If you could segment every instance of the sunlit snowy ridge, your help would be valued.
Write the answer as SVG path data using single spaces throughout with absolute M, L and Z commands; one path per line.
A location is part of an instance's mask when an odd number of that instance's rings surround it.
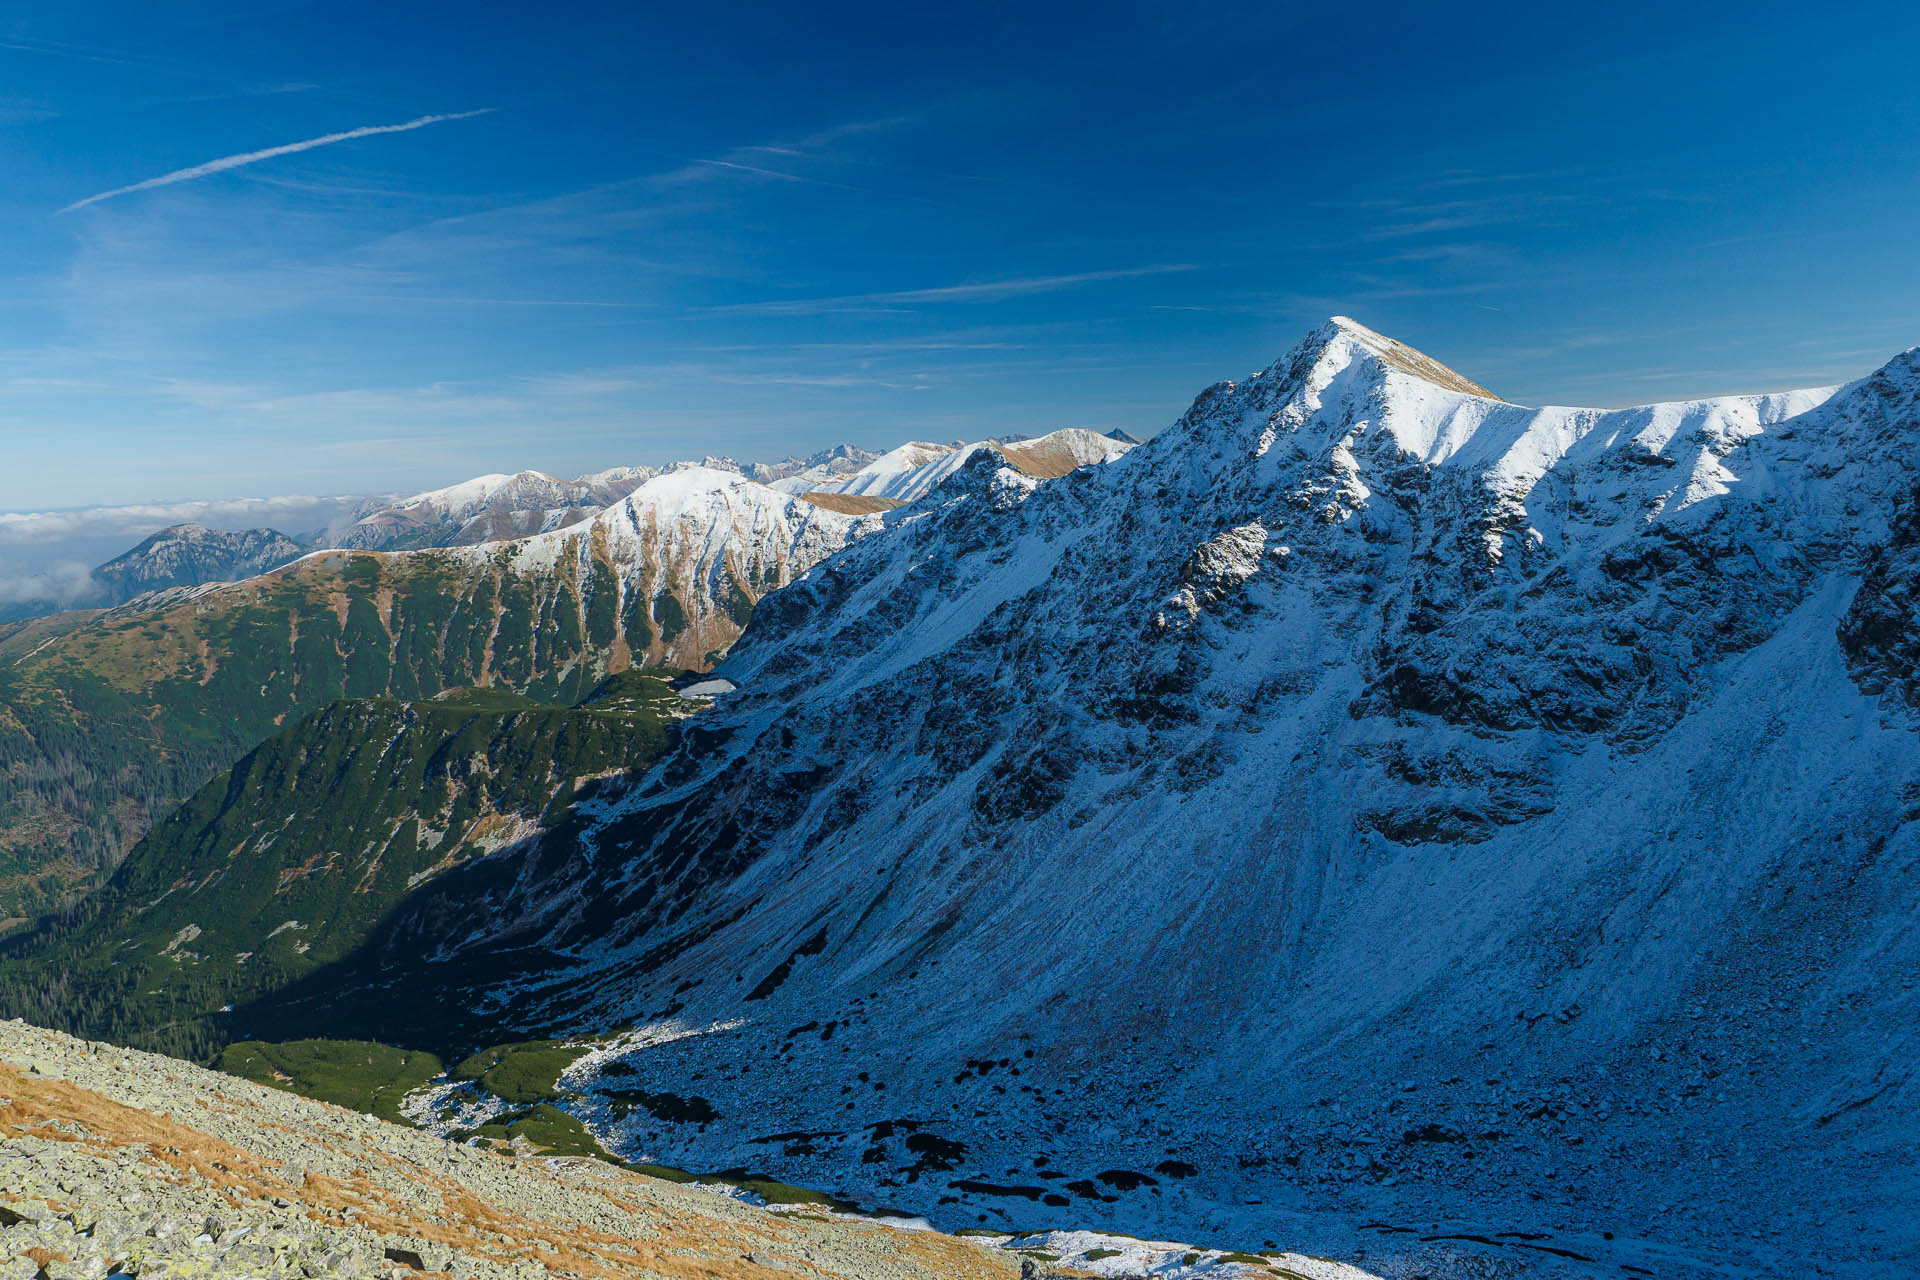
M 696 1129 L 636 1121 L 606 1136 L 633 1153 L 717 1163 L 772 1132 L 813 1135 L 784 1145 L 788 1174 L 1013 1228 L 1051 1221 L 1195 1235 L 1195 1227 L 1350 1258 L 1435 1235 L 1482 1236 L 1491 1255 L 1681 1276 L 1851 1255 L 1864 1267 L 1913 1249 L 1914 1218 L 1886 1210 L 1884 1178 L 1911 1179 L 1913 1089 L 1891 1027 L 1914 1025 L 1916 732 L 1912 600 L 1920 354 L 1839 388 L 1612 411 L 1524 408 L 1343 319 L 1251 379 L 1210 387 L 1177 424 L 1121 458 L 1041 484 L 981 450 L 915 505 L 762 603 L 719 675 L 738 684 L 646 780 L 589 810 L 587 835 L 532 859 L 497 927 L 541 943 L 559 968 L 492 995 L 531 1026 L 619 1025 L 671 1003 L 693 1020 L 750 1019 L 735 1033 L 635 1051 L 629 1065 L 647 1088 L 707 1096 L 724 1119 Z

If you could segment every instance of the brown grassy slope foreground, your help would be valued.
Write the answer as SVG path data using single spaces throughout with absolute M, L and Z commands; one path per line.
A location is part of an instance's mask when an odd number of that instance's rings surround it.
M 479 1278 L 575 1276 L 606 1280 L 816 1276 L 884 1280 L 1005 1280 L 1017 1274 L 1016 1261 L 952 1237 L 861 1222 L 770 1212 L 712 1193 L 664 1183 L 596 1161 L 508 1157 L 456 1146 L 422 1133 L 179 1062 L 12 1023 L 0 1023 L 0 1277 L 13 1259 L 116 1266 L 135 1276 L 441 1275 Z

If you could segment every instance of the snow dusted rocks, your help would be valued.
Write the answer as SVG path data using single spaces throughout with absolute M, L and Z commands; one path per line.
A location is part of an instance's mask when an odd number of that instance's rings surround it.
M 783 488 L 791 488 L 805 482 L 807 490 L 910 501 L 924 495 L 944 473 L 943 464 L 950 465 L 953 456 L 980 447 L 922 442 L 908 442 L 870 460 L 860 468 L 842 477 L 824 480 L 801 477 L 776 483 Z
M 920 500 L 979 454 L 993 455 L 1024 474 L 1041 479 L 1055 478 L 1082 466 L 1110 461 L 1134 446 L 1129 442 L 1083 429 L 1069 428 L 1031 439 L 963 444 L 909 443 L 870 459 L 864 466 L 840 477 L 820 478 L 812 471 L 773 482 L 775 487 L 795 493 L 829 494 L 909 503 Z
M 334 546 L 364 550 L 395 550 L 468 545 L 535 534 L 579 523 L 614 503 L 659 472 L 652 467 L 623 467 L 564 481 L 537 471 L 483 475 L 448 487 L 421 493 L 365 514 L 330 541 Z
M 254 529 L 235 532 L 218 531 L 192 524 L 180 524 L 159 531 L 124 554 L 96 568 L 92 575 L 99 588 L 102 604 L 121 604 L 147 592 L 235 580 L 261 573 L 298 558 L 306 549 L 290 538 L 272 529 Z
M 813 486 L 820 491 L 860 497 L 882 497 L 898 503 L 916 503 L 977 457 L 988 455 L 1037 480 L 1051 480 L 1083 465 L 1113 461 L 1134 445 L 1081 428 L 1067 428 L 1046 436 L 1008 441 L 983 441 L 969 445 L 930 445 L 921 441 L 903 444 L 835 483 Z
M 1920 894 L 1911 496 L 1920 473 L 1920 353 L 1845 387 L 1611 411 L 1513 406 L 1403 345 L 1336 319 L 1260 375 L 1207 389 L 1178 423 L 1122 457 L 1041 483 L 982 449 L 887 524 L 764 600 L 719 674 L 741 687 L 690 721 L 661 765 L 579 806 L 573 827 L 527 856 L 511 898 L 454 905 L 450 879 L 393 936 L 458 910 L 477 956 L 508 942 L 540 960 L 517 982 L 464 991 L 457 954 L 439 981 L 529 1029 L 739 1021 L 728 1034 L 664 1040 L 626 1063 L 649 1090 L 705 1096 L 720 1117 L 696 1128 L 630 1116 L 602 1136 L 627 1153 L 718 1165 L 761 1150 L 795 1181 L 856 1169 L 862 1192 L 956 1225 L 1111 1227 L 1233 1239 L 1422 1269 L 1437 1248 L 1532 1271 L 1904 1275 L 1920 1260 L 1920 1220 L 1899 1188 L 1920 1182 L 1920 1092 L 1895 1029 L 1919 1025 Z
M 881 456 L 877 452 L 842 443 L 806 457 L 793 456 L 776 463 L 749 463 L 739 468 L 748 478 L 792 492 L 804 492 L 838 480 L 852 474 Z
M 496 561 L 515 574 L 537 576 L 554 572 L 586 585 L 589 609 L 594 591 L 606 591 L 615 598 L 602 604 L 615 624 L 615 642 L 636 666 L 665 660 L 691 667 L 705 667 L 735 641 L 758 600 L 856 539 L 883 527 L 880 514 L 852 515 L 830 510 L 750 480 L 737 472 L 690 466 L 652 478 L 585 524 L 503 544 L 485 544 L 453 553 L 476 565 Z
M 1873 552 L 1858 590 L 1839 627 L 1839 639 L 1856 681 L 1865 693 L 1884 695 L 1920 713 L 1920 489 L 1908 498 L 1887 541 Z

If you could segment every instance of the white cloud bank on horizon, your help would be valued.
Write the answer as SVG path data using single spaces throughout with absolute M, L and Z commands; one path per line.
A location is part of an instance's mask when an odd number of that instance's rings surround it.
M 434 124 L 471 118 L 490 113 L 495 107 L 463 112 L 423 116 L 400 124 L 362 127 L 256 151 L 231 155 L 90 196 L 67 205 L 58 212 L 64 214 L 120 196 L 188 181 L 282 156 L 359 138 L 412 131 Z
M 335 529 L 371 504 L 376 505 L 391 498 L 288 495 L 94 507 L 62 510 L 0 512 L 0 620 L 21 614 L 6 607 L 49 604 L 72 608 L 94 598 L 97 588 L 91 568 L 127 551 L 163 528 L 191 522 L 230 531 L 269 526 L 296 537 Z
M 69 606 L 91 598 L 97 593 L 99 585 L 92 575 L 91 569 L 83 561 L 63 560 L 37 572 L 20 575 L 0 575 L 0 605 L 42 603 Z
M 287 520 L 310 521 L 315 528 L 331 521 L 362 498 L 341 496 L 284 495 L 93 507 L 34 512 L 28 511 L 0 512 L 0 545 L 52 542 L 80 536 L 112 536 L 135 533 L 140 539 L 171 525 L 195 522 L 233 530 L 243 526 L 235 522 Z

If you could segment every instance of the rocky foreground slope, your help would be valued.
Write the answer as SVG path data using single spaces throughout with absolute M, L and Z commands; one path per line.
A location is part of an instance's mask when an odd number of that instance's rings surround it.
M 1018 1258 L 944 1235 L 839 1218 L 772 1213 L 718 1194 L 672 1185 L 592 1159 L 513 1158 L 445 1142 L 418 1132 L 183 1063 L 0 1022 L 0 1280 L 100 1280 L 101 1276 L 229 1278 L 442 1276 L 494 1280 L 568 1276 L 612 1280 L 747 1280 L 751 1277 L 868 1280 L 1010 1280 L 1021 1273 Z

